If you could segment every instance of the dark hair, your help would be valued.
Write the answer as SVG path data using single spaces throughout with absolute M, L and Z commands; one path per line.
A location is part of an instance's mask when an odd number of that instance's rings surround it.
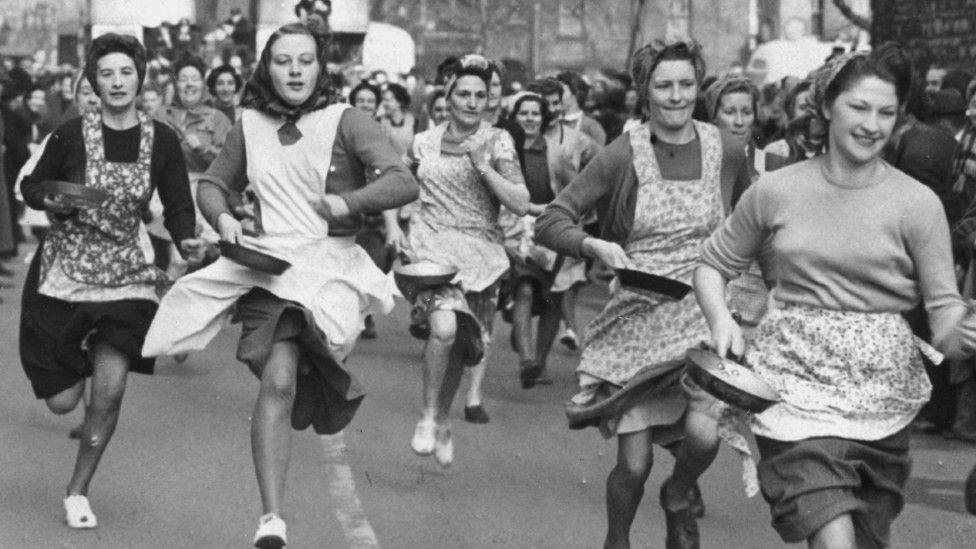
M 966 71 L 957 69 L 949 71 L 944 77 L 941 88 L 942 90 L 953 89 L 959 92 L 961 96 L 965 97 L 969 83 L 973 80 L 973 75 Z
M 556 80 L 563 84 L 565 84 L 576 99 L 578 104 L 582 107 L 585 103 L 589 93 L 590 86 L 577 72 L 564 71 L 556 75 Z
M 783 105 L 784 112 L 789 119 L 794 119 L 793 112 L 797 106 L 796 103 L 797 99 L 801 93 L 811 90 L 812 86 L 812 81 L 809 79 L 804 79 L 799 82 L 789 89 L 784 98 Z
M 532 101 L 537 102 L 540 106 L 540 111 L 542 116 L 542 120 L 540 128 L 540 133 L 545 132 L 553 119 L 552 113 L 550 112 L 547 101 L 541 96 L 532 92 L 523 94 L 517 98 L 512 107 L 509 119 L 514 122 L 521 106 L 526 102 Z
M 826 88 L 824 95 L 823 106 L 830 106 L 842 92 L 849 89 L 862 79 L 871 76 L 893 84 L 899 106 L 906 103 L 912 90 L 913 84 L 911 61 L 896 55 L 884 48 L 886 44 L 869 55 L 858 55 L 849 60 L 839 71 Z
M 132 58 L 138 76 L 137 93 L 141 92 L 141 87 L 145 77 L 146 71 L 147 58 L 145 49 L 137 39 L 131 36 L 114 33 L 107 33 L 96 38 L 91 42 L 85 64 L 85 76 L 91 85 L 96 94 L 100 95 L 97 80 L 97 64 L 102 57 L 114 53 L 120 53 Z
M 543 79 L 538 79 L 531 82 L 526 86 L 526 90 L 543 97 L 556 94 L 562 100 L 564 89 L 559 81 L 551 78 L 545 78 Z
M 243 80 L 234 67 L 228 64 L 224 64 L 217 67 L 212 70 L 207 77 L 206 82 L 206 86 L 212 95 L 216 95 L 215 91 L 218 78 L 223 74 L 229 74 L 233 77 L 235 86 L 235 92 L 239 92 L 243 84 Z
M 446 98 L 446 93 L 441 89 L 435 89 L 430 95 L 427 99 L 426 105 L 429 113 L 433 111 L 433 107 L 436 101 L 441 98 Z
M 379 105 L 381 98 L 381 92 L 379 88 L 371 84 L 366 80 L 362 80 L 359 84 L 352 89 L 349 94 L 349 103 L 354 105 L 357 96 L 361 91 L 366 91 L 370 93 L 374 96 L 377 105 Z
M 404 110 L 409 107 L 411 100 L 409 92 L 401 85 L 394 83 L 390 83 L 385 86 L 384 92 L 389 91 L 400 106 Z
M 179 79 L 179 74 L 184 68 L 191 67 L 195 69 L 199 72 L 201 79 L 204 79 L 206 75 L 206 68 L 203 60 L 196 56 L 187 55 L 180 58 L 172 65 L 172 73 L 175 79 Z
M 457 59 L 443 70 L 445 81 L 445 93 L 450 94 L 454 83 L 463 76 L 475 76 L 484 82 L 486 89 L 490 86 L 491 76 L 498 69 L 493 64 L 482 56 L 469 54 Z
M 895 86 L 899 104 L 905 104 L 909 112 L 917 112 L 921 107 L 921 95 L 924 85 L 924 78 L 919 77 L 912 57 L 908 50 L 898 42 L 888 41 L 879 46 L 867 57 L 882 70 L 866 72 L 863 76 L 877 72 L 876 76 L 891 83 Z
M 446 58 L 438 64 L 436 71 L 435 84 L 441 86 L 445 85 L 447 80 L 448 72 L 459 60 L 459 57 L 451 56 Z

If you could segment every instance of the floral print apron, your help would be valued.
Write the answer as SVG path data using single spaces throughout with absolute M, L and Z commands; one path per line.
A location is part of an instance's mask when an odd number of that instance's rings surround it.
M 44 280 L 52 268 L 58 268 L 71 280 L 84 284 L 112 287 L 120 287 L 135 284 L 154 285 L 160 295 L 167 283 L 166 276 L 148 261 L 139 244 L 139 230 L 142 212 L 152 193 L 150 166 L 153 146 L 154 130 L 152 119 L 140 111 L 138 115 L 140 130 L 139 154 L 135 163 L 110 162 L 106 160 L 102 130 L 102 119 L 100 113 L 86 113 L 81 123 L 86 155 L 85 185 L 109 192 L 109 198 L 98 207 L 81 209 L 72 217 L 55 225 L 46 238 L 42 256 L 41 279 Z

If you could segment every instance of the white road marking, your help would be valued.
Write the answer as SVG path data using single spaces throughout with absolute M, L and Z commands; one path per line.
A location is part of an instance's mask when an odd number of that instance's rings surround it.
M 351 549 L 379 549 L 380 545 L 374 531 L 369 523 L 358 496 L 352 471 L 345 458 L 346 448 L 342 432 L 335 435 L 321 435 L 326 464 L 326 471 L 330 495 L 335 505 L 335 515 L 342 528 Z

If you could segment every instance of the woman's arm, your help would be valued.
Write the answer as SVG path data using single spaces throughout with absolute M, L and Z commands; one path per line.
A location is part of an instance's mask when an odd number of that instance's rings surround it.
M 45 193 L 40 185 L 43 181 L 52 180 L 65 180 L 64 164 L 70 153 L 69 149 L 70 143 L 75 140 L 66 138 L 67 126 L 62 126 L 51 135 L 43 151 L 39 151 L 40 155 L 30 173 L 25 175 L 21 184 L 21 191 L 24 201 L 27 206 L 37 210 L 42 210 L 64 215 L 70 213 L 75 208 L 68 208 Z M 79 141 L 76 146 L 82 146 Z
M 242 124 L 239 119 L 228 134 L 221 152 L 198 182 L 197 195 L 197 204 L 204 218 L 225 240 L 234 241 L 241 236 L 242 230 L 231 210 L 229 199 L 231 193 L 242 193 L 246 182 L 246 166 L 245 147 Z
M 186 255 L 183 243 L 194 238 L 196 223 L 194 206 L 184 159 L 176 135 L 160 126 L 155 139 L 154 147 L 160 147 L 160 152 L 163 156 L 162 169 L 152 183 L 157 190 L 163 207 L 164 225 L 174 241 L 181 244 L 180 250 Z
M 697 301 L 710 327 L 711 337 L 710 346 L 721 356 L 725 356 L 728 351 L 740 356 L 743 354 L 745 345 L 742 330 L 733 317 L 725 301 L 725 289 L 727 281 L 719 271 L 708 265 L 701 265 L 695 270 L 693 283 Z
M 520 167 L 512 138 L 505 130 L 495 130 L 495 139 L 490 138 L 477 146 L 472 145 L 468 152 L 470 158 L 481 179 L 504 206 L 518 216 L 526 215 L 529 210 L 529 194 Z
M 349 155 L 357 157 L 367 172 L 371 174 L 372 180 L 363 187 L 340 193 L 339 195 L 350 213 L 377 212 L 397 208 L 415 200 L 419 194 L 419 186 L 407 167 L 382 132 L 380 126 L 363 112 L 350 107 L 342 115 L 339 127 L 339 133 Z M 340 216 L 344 213 L 335 213 Z

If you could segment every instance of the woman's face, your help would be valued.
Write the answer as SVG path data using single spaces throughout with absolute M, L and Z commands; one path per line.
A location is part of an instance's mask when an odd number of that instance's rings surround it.
M 436 99 L 431 106 L 430 116 L 435 126 L 447 121 L 449 115 L 447 102 L 445 97 L 442 96 Z
M 639 98 L 636 90 L 628 89 L 625 96 L 625 106 L 628 114 L 632 114 L 636 112 L 636 108 L 638 104 Z
M 182 104 L 186 107 L 192 107 L 201 103 L 203 98 L 203 89 L 204 81 L 203 76 L 197 68 L 192 66 L 188 66 L 182 68 L 176 75 L 177 94 Z
M 142 105 L 144 112 L 153 116 L 162 105 L 162 98 L 156 90 L 145 90 L 142 95 Z
M 101 104 L 101 100 L 94 90 L 90 83 L 86 78 L 82 77 L 75 100 L 76 104 L 81 112 L 95 111 L 99 109 Z
M 970 98 L 967 108 L 966 114 L 971 124 L 976 125 L 976 92 Z
M 652 120 L 664 129 L 679 130 L 691 124 L 691 116 L 695 106 L 698 90 L 698 84 L 694 68 L 691 62 L 686 60 L 666 60 L 660 62 L 655 69 L 648 84 L 649 88 L 648 112 Z
M 39 115 L 43 114 L 46 110 L 46 95 L 44 90 L 37 89 L 30 92 L 25 101 L 26 107 L 33 113 Z
M 456 82 L 450 94 L 448 103 L 450 118 L 457 124 L 463 127 L 470 127 L 475 126 L 479 123 L 488 103 L 488 90 L 485 82 L 475 75 L 462 75 Z
M 830 105 L 825 107 L 825 115 L 829 122 L 829 149 L 831 154 L 838 154 L 853 164 L 863 164 L 877 158 L 890 137 L 896 122 L 899 107 L 894 85 L 874 76 L 865 76 L 838 95 Z
M 744 145 L 750 141 L 755 117 L 755 111 L 753 105 L 753 98 L 751 94 L 746 92 L 733 92 L 721 96 L 720 101 L 714 122 L 718 127 L 726 130 L 734 137 Z
M 807 102 L 810 96 L 811 92 L 810 90 L 804 90 L 796 95 L 792 111 L 789 115 L 791 120 L 797 119 L 802 115 L 806 113 L 809 108 Z
M 375 117 L 377 109 L 377 101 L 375 95 L 367 89 L 361 89 L 352 99 L 352 105 L 356 108 L 368 114 L 372 117 Z
M 139 79 L 134 60 L 126 54 L 118 52 L 114 52 L 103 56 L 96 61 L 96 80 L 98 84 L 99 94 L 101 101 L 104 106 L 112 109 L 123 110 L 134 105 L 139 87 Z
M 488 110 L 496 110 L 500 105 L 502 94 L 502 85 L 501 78 L 498 72 L 493 72 L 489 83 L 488 94 L 488 104 L 487 106 Z
M 521 126 L 524 131 L 527 138 L 534 138 L 538 136 L 541 130 L 542 118 L 542 112 L 540 102 L 532 100 L 525 100 L 520 104 L 519 109 L 515 115 L 516 122 Z
M 309 99 L 314 91 L 318 80 L 321 68 L 317 56 L 316 44 L 312 36 L 296 34 L 286 34 L 279 37 L 271 47 L 270 66 L 270 74 L 275 91 L 281 99 L 290 105 L 297 106 Z
M 218 75 L 214 83 L 214 93 L 217 99 L 221 104 L 228 105 L 233 104 L 237 92 L 236 85 L 236 81 L 233 75 L 225 72 Z
M 384 90 L 382 93 L 382 105 L 385 113 L 387 114 L 400 113 L 402 109 L 393 92 L 389 90 Z

